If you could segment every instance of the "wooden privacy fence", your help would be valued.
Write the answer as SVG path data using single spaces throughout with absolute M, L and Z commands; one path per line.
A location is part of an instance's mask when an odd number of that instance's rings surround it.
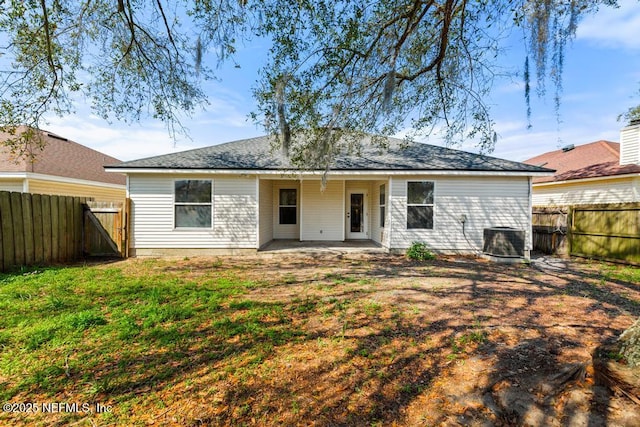
M 640 264 L 640 203 L 582 205 L 554 208 L 533 208 L 533 249 L 546 253 L 565 254 L 603 259 L 634 264 Z
M 124 204 L 113 204 L 107 207 L 80 197 L 42 195 L 0 191 L 0 270 L 5 271 L 25 265 L 45 265 L 76 260 L 88 255 L 100 255 L 123 256 L 126 236 Z M 91 210 L 93 205 L 97 211 L 94 215 Z M 110 212 L 104 213 L 100 212 L 101 208 Z
M 571 255 L 583 256 L 620 261 L 633 264 L 640 264 L 640 203 L 625 204 L 582 206 L 571 207 L 570 250 Z
M 65 196 L 53 196 L 2 191 L 0 195 L 0 249 L 1 266 L 4 271 L 17 266 L 63 262 L 74 260 L 82 256 L 82 218 L 84 198 Z

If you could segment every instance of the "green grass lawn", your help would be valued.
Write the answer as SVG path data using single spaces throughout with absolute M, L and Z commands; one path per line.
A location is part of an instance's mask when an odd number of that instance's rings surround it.
M 590 276 L 591 287 L 552 286 L 539 278 L 540 273 L 525 266 L 495 267 L 453 264 L 424 266 L 398 258 L 386 265 L 375 259 L 337 260 L 328 263 L 294 260 L 282 267 L 272 260 L 235 261 L 231 258 L 203 259 L 191 260 L 131 260 L 107 265 L 77 266 L 39 269 L 0 275 L 0 402 L 65 402 L 109 405 L 113 410 L 100 414 L 61 411 L 47 414 L 0 414 L 0 424 L 63 425 L 76 422 L 125 425 L 169 424 L 188 425 L 299 424 L 312 417 L 320 426 L 338 423 L 375 425 L 400 418 L 400 408 L 424 407 L 430 389 L 439 385 L 438 378 L 487 342 L 503 339 L 508 333 L 486 328 L 490 310 L 500 313 L 519 295 L 499 289 L 515 281 L 528 292 L 540 292 L 539 301 L 547 312 L 550 297 L 561 308 L 584 303 L 587 295 L 620 305 L 615 317 L 606 322 L 627 322 L 639 307 L 637 292 L 628 286 L 616 285 L 612 280 L 637 283 L 639 268 L 605 267 Z M 614 292 L 620 286 L 620 297 L 613 300 L 600 296 L 603 282 Z M 483 280 L 492 293 L 484 295 L 476 289 Z M 514 309 L 514 316 L 522 316 L 522 310 Z
M 183 369 L 238 355 L 242 357 L 241 364 L 258 364 L 276 345 L 296 339 L 302 333 L 290 324 L 290 310 L 298 308 L 278 303 L 265 303 L 243 300 L 242 295 L 260 284 L 252 281 L 247 281 L 212 264 L 209 274 L 193 279 L 184 279 L 174 271 L 160 269 L 154 272 L 155 260 L 139 264 L 145 274 L 124 274 L 121 268 L 78 267 L 45 269 L 0 276 L 0 402 L 10 401 L 17 396 L 39 396 L 39 400 L 56 401 L 72 395 L 72 402 L 93 402 L 108 395 L 111 405 L 125 408 L 134 405 L 141 390 L 160 390 L 183 375 Z

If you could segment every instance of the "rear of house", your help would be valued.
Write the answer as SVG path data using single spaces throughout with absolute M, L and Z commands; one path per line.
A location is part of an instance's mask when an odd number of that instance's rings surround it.
M 259 250 L 273 240 L 321 241 L 369 240 L 389 250 L 404 250 L 415 241 L 425 242 L 434 252 L 476 253 L 482 250 L 484 229 L 497 226 L 510 227 L 526 231 L 525 250 L 531 250 L 531 180 L 532 176 L 548 174 L 548 170 L 519 163 L 423 144 L 407 145 L 393 139 L 385 152 L 371 146 L 358 154 L 338 156 L 324 185 L 321 172 L 295 170 L 278 154 L 273 152 L 269 137 L 260 137 L 184 152 L 124 163 L 109 167 L 108 171 L 126 173 L 132 213 L 131 253 L 135 255 L 192 254 L 211 254 Z

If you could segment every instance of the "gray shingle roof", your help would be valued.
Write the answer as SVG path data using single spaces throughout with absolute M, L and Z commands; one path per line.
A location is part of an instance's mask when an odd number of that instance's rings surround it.
M 527 164 L 421 143 L 407 143 L 403 140 L 388 138 L 389 148 L 385 149 L 370 145 L 363 147 L 357 155 L 353 154 L 339 155 L 330 169 L 337 171 L 388 170 L 399 171 L 403 170 L 454 171 L 533 172 L 552 172 L 551 170 Z M 234 170 L 292 170 L 278 150 L 273 150 L 270 137 L 264 136 L 180 152 L 125 162 L 109 167 L 123 170 L 130 169 L 198 169 Z

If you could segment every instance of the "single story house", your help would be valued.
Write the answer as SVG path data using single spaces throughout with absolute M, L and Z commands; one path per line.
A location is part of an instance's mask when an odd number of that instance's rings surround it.
M 531 250 L 531 179 L 552 173 L 548 169 L 511 161 L 435 146 L 388 138 L 388 148 L 383 150 L 365 141 L 359 153 L 339 155 L 333 163 L 325 186 L 322 185 L 323 170 L 295 170 L 278 150 L 273 151 L 273 138 L 264 136 L 107 166 L 106 171 L 127 174 L 127 196 L 131 202 L 131 255 L 172 255 L 234 253 L 244 250 L 257 251 L 275 239 L 292 239 L 302 241 L 341 241 L 364 238 L 390 250 L 405 250 L 415 241 L 425 242 L 432 250 L 439 252 L 477 253 L 482 250 L 484 228 L 500 226 L 517 228 L 526 232 L 526 251 Z
M 50 132 L 41 130 L 40 135 L 44 144 L 42 148 L 34 144 L 29 147 L 34 157 L 16 157 L 0 141 L 0 191 L 7 191 L 27 193 L 87 197 L 100 201 L 124 201 L 126 195 L 125 176 L 106 173 L 103 166 L 119 162 L 119 160 Z M 10 135 L 0 133 L 0 140 L 6 139 Z M 24 131 L 24 127 L 18 131 Z
M 555 175 L 535 178 L 533 182 L 533 205 L 538 207 L 640 202 L 640 121 L 621 130 L 621 143 L 603 140 L 576 146 L 570 145 L 558 150 L 545 153 L 524 161 L 526 163 L 556 170 Z

